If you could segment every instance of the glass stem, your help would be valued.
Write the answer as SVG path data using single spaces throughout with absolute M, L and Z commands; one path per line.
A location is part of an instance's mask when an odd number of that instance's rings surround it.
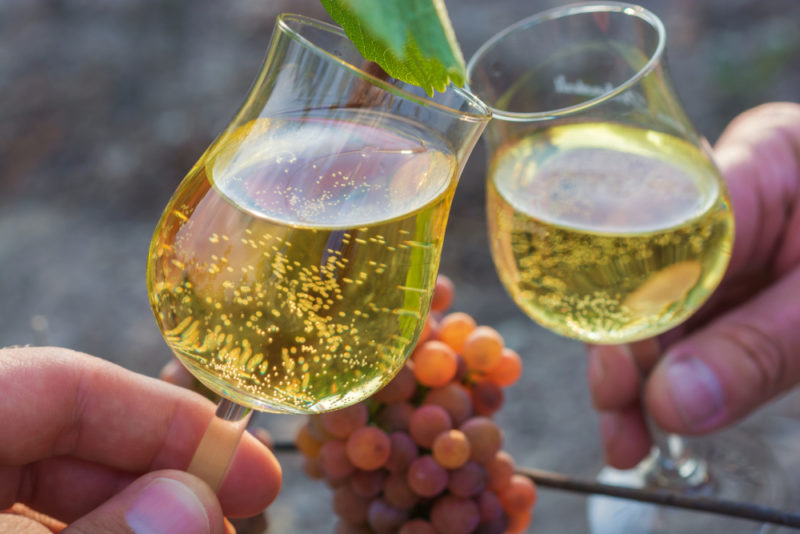
M 645 461 L 643 467 L 647 485 L 651 487 L 686 492 L 700 492 L 709 487 L 710 479 L 707 463 L 701 458 L 692 453 L 688 446 L 685 438 L 679 435 L 666 432 L 656 425 L 650 416 L 646 413 L 645 417 L 649 432 L 654 445 L 651 454 Z
M 645 391 L 647 376 L 643 369 L 639 369 L 640 381 L 640 397 L 644 413 L 645 422 L 653 444 L 650 455 L 638 467 L 645 480 L 646 486 L 655 488 L 679 491 L 683 493 L 692 492 L 702 492 L 710 486 L 710 480 L 707 462 L 700 457 L 692 453 L 684 437 L 673 433 L 668 433 L 658 426 L 644 407 Z
M 215 416 L 210 422 L 186 471 L 205 481 L 212 489 L 216 493 L 221 485 L 242 435 L 249 421 L 252 410 L 223 398 L 218 405 Z

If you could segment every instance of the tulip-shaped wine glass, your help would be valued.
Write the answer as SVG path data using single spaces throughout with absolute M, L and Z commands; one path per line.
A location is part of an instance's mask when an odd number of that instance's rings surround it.
M 171 350 L 196 378 L 223 399 L 189 469 L 218 487 L 250 410 L 303 414 L 334 410 L 363 400 L 389 381 L 402 365 L 423 328 L 434 287 L 449 208 L 463 165 L 491 116 L 485 106 L 463 90 L 451 88 L 430 98 L 416 87 L 375 74 L 380 71 L 366 63 L 340 29 L 299 15 L 279 16 L 263 68 L 238 113 L 190 171 L 171 198 L 155 230 L 148 257 L 148 291 L 156 320 Z
M 601 344 L 623 343 L 655 336 L 683 322 L 709 297 L 723 277 L 732 251 L 734 224 L 726 186 L 712 160 L 707 142 L 696 132 L 678 100 L 665 65 L 665 28 L 654 14 L 636 5 L 609 2 L 568 5 L 535 15 L 500 32 L 483 45 L 468 63 L 469 89 L 490 106 L 494 118 L 485 135 L 488 147 L 487 211 L 491 252 L 500 279 L 519 307 L 535 321 L 557 333 L 590 343 Z M 782 493 L 770 459 L 755 447 L 734 454 L 743 443 L 726 441 L 723 450 L 702 458 L 690 452 L 682 438 L 654 431 L 655 448 L 650 458 L 633 471 L 604 470 L 599 478 L 616 484 L 666 489 L 686 494 L 697 493 L 772 506 L 781 501 Z M 594 532 L 702 532 L 704 519 L 714 523 L 706 532 L 757 532 L 761 527 L 755 523 L 595 496 L 590 501 L 590 522 Z

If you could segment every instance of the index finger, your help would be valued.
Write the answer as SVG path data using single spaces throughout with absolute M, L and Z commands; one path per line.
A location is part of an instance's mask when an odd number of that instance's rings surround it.
M 772 102 L 748 110 L 735 117 L 722 134 L 715 147 L 714 158 L 725 180 L 730 196 L 735 225 L 735 237 L 729 265 L 725 277 L 719 287 L 702 307 L 674 332 L 664 336 L 665 346 L 703 325 L 720 313 L 740 305 L 789 271 L 800 262 L 800 241 L 793 238 L 800 230 L 800 151 L 800 105 L 786 102 Z
M 762 105 L 740 114 L 727 127 L 716 144 L 715 157 L 729 189 L 736 227 L 736 235 L 729 271 L 731 277 L 751 276 L 753 272 L 772 267 L 776 272 L 770 274 L 779 275 L 788 270 L 790 264 L 800 258 L 800 246 L 793 251 L 785 250 L 791 243 L 786 239 L 792 235 L 789 225 L 800 226 L 800 216 L 792 212 L 800 194 L 800 105 L 786 102 L 776 102 Z M 780 262 L 786 265 L 769 265 Z
M 118 472 L 121 483 L 128 482 L 132 476 L 159 469 L 185 469 L 214 413 L 213 404 L 201 396 L 163 382 L 128 371 L 107 361 L 74 351 L 56 348 L 0 349 L 0 390 L 5 394 L 0 412 L 0 477 L 7 469 L 45 462 L 51 458 L 74 458 L 77 462 L 91 465 L 94 470 L 103 469 L 104 476 L 98 477 L 111 490 L 111 473 Z M 280 468 L 271 453 L 252 436 L 245 435 L 234 458 L 219 496 L 226 514 L 259 513 L 274 499 L 280 486 Z M 3 482 L 0 478 L 0 496 L 5 495 Z

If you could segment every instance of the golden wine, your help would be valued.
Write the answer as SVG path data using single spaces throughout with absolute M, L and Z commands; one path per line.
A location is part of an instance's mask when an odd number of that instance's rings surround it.
M 535 321 L 562 335 L 596 343 L 619 343 L 650 337 L 682 322 L 705 301 L 724 275 L 732 248 L 733 220 L 725 187 L 712 163 L 698 148 L 682 139 L 659 132 L 605 123 L 573 123 L 550 128 L 499 147 L 490 165 L 488 191 L 489 229 L 492 255 L 503 284 L 520 307 Z
M 361 109 L 308 113 L 300 117 L 257 119 L 223 135 L 204 155 L 180 185 L 161 218 L 152 241 L 148 267 L 148 286 L 155 317 L 173 352 L 207 386 L 235 402 L 264 411 L 308 413 L 332 410 L 364 399 L 385 384 L 402 365 L 421 331 L 430 305 L 449 208 L 456 184 L 457 163 L 451 149 L 427 128 L 384 114 Z

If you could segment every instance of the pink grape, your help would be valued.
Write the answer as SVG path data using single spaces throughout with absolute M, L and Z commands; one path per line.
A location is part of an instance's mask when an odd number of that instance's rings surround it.
M 325 473 L 321 466 L 320 462 L 318 457 L 314 458 L 306 457 L 303 464 L 303 468 L 305 472 L 310 478 L 315 479 L 320 479 L 325 478 Z
M 504 451 L 498 451 L 492 459 L 485 463 L 488 475 L 488 484 L 490 489 L 498 494 L 507 488 L 510 484 L 511 478 L 515 471 L 515 463 L 510 454 Z
M 471 448 L 469 440 L 464 433 L 459 430 L 449 430 L 439 434 L 435 439 L 432 446 L 432 452 L 433 456 L 439 464 L 448 469 L 455 469 L 460 467 L 466 463 L 470 458 Z
M 382 407 L 378 413 L 376 419 L 377 424 L 382 428 L 388 432 L 400 431 L 404 432 L 408 430 L 411 417 L 416 408 L 411 404 L 406 402 L 389 404 Z
M 484 463 L 490 460 L 501 449 L 503 441 L 502 431 L 492 419 L 484 416 L 476 416 L 468 420 L 461 425 L 460 429 L 467 437 L 471 446 L 471 459 L 480 463 Z
M 495 383 L 500 386 L 505 387 L 512 385 L 521 377 L 523 367 L 522 360 L 519 354 L 506 346 L 503 350 L 501 360 L 498 366 L 485 375 L 485 379 Z
M 520 474 L 513 474 L 509 486 L 502 491 L 499 495 L 500 501 L 505 511 L 512 517 L 530 511 L 536 502 L 537 496 L 537 491 L 536 487 L 530 479 Z
M 481 521 L 477 527 L 473 534 L 507 534 L 507 530 L 509 523 L 509 518 L 504 513 L 499 516 L 486 522 Z
M 424 404 L 431 404 L 440 406 L 446 410 L 451 418 L 453 425 L 458 426 L 472 416 L 474 411 L 471 396 L 467 388 L 460 384 L 455 382 L 451 382 L 440 388 L 431 389 L 426 395 L 424 399 Z
M 454 496 L 454 495 L 447 494 L 437 499 L 434 503 L 430 513 L 431 522 L 438 532 L 450 534 L 470 534 L 477 527 L 479 520 L 479 512 L 477 504 L 473 500 Z
M 427 520 L 416 518 L 404 524 L 396 534 L 439 534 L 431 524 Z
M 324 443 L 320 449 L 319 461 L 324 473 L 328 477 L 337 478 L 349 476 L 355 468 L 348 458 L 345 442 L 338 440 L 332 440 Z
M 480 494 L 486 489 L 488 481 L 488 475 L 486 469 L 481 465 L 473 461 L 469 461 L 457 469 L 451 471 L 447 489 L 454 495 L 461 497 L 474 497 Z
M 315 438 L 309 425 L 304 425 L 300 427 L 295 438 L 295 444 L 298 450 L 305 456 L 309 458 L 317 458 L 323 442 Z
M 457 354 L 457 367 L 456 374 L 453 379 L 453 382 L 462 383 L 462 384 L 468 381 L 469 370 L 465 361 L 463 357 Z
M 354 493 L 360 497 L 368 499 L 372 498 L 380 494 L 388 474 L 386 470 L 380 469 L 367 471 L 367 470 L 356 469 L 349 477 L 349 484 Z
M 504 340 L 497 330 L 489 326 L 477 326 L 469 335 L 465 340 L 462 353 L 468 367 L 477 371 L 484 372 L 492 370 L 499 365 L 502 358 L 502 351 L 504 347 Z
M 347 484 L 349 475 L 331 475 L 326 473 L 324 478 L 326 482 L 330 487 L 334 489 L 342 485 Z
M 429 314 L 426 320 L 421 333 L 416 344 L 420 345 L 427 341 L 431 339 L 436 339 L 438 336 L 438 321 L 433 314 Z
M 526 531 L 532 519 L 532 510 L 528 510 L 528 511 L 508 516 L 508 524 L 504 534 L 521 534 Z
M 390 455 L 385 466 L 390 472 L 405 472 L 412 461 L 418 457 L 419 453 L 417 445 L 409 435 L 403 432 L 394 432 L 389 435 L 390 443 Z
M 476 327 L 476 322 L 471 316 L 463 312 L 452 312 L 442 318 L 439 324 L 439 339 L 443 342 L 447 344 L 458 353 L 462 353 L 466 339 Z
M 412 490 L 422 497 L 433 497 L 439 494 L 447 487 L 448 479 L 448 473 L 446 469 L 437 463 L 433 457 L 429 455 L 425 455 L 419 457 L 413 461 L 409 467 L 407 474 L 407 481 Z
M 338 487 L 334 490 L 333 497 L 333 509 L 336 514 L 346 522 L 357 525 L 366 523 L 367 517 L 368 505 L 369 501 L 360 497 L 354 493 L 350 486 L 345 484 Z
M 439 274 L 437 277 L 434 288 L 431 304 L 431 311 L 441 313 L 447 310 L 451 305 L 454 298 L 454 285 L 451 279 L 445 275 Z
M 378 532 L 393 531 L 399 528 L 408 518 L 408 512 L 394 507 L 390 505 L 383 499 L 375 499 L 370 502 L 368 510 L 367 519 L 369 526 L 374 530 Z
M 420 406 L 411 416 L 409 423 L 409 433 L 416 443 L 422 447 L 429 448 L 432 446 L 434 440 L 439 434 L 452 428 L 452 422 L 450 416 L 441 406 L 431 404 Z
M 414 364 L 413 371 L 416 378 L 422 385 L 430 387 L 441 387 L 451 381 L 457 372 L 457 353 L 448 345 L 438 340 L 430 340 L 417 346 L 412 356 Z
M 490 522 L 503 517 L 505 514 L 498 496 L 494 491 L 485 491 L 479 495 L 477 499 L 481 523 Z
M 417 384 L 414 373 L 409 365 L 404 365 L 389 383 L 373 395 L 373 399 L 380 402 L 388 404 L 399 402 L 404 402 L 410 400 L 416 390 Z
M 391 445 L 388 435 L 382 430 L 374 426 L 364 426 L 355 430 L 348 438 L 346 442 L 346 453 L 348 458 L 353 465 L 359 469 L 368 470 L 378 469 L 384 465 L 389 458 Z
M 307 427 L 308 426 L 310 435 L 319 442 L 324 442 L 334 438 L 334 437 L 326 431 L 323 425 L 321 414 L 313 414 L 308 417 Z
M 321 423 L 324 430 L 334 437 L 341 439 L 345 439 L 355 430 L 366 425 L 368 418 L 368 410 L 366 404 L 362 403 L 359 403 L 337 410 L 320 414 Z
M 409 486 L 406 473 L 391 473 L 386 480 L 383 489 L 383 497 L 386 502 L 395 508 L 408 510 L 415 506 L 421 497 Z
M 374 534 L 367 525 L 354 525 L 342 520 L 339 520 L 336 525 L 334 529 L 334 534 Z
M 480 415 L 491 416 L 502 408 L 505 398 L 502 388 L 496 384 L 487 380 L 483 380 L 476 383 L 472 388 L 471 394 L 475 413 Z

